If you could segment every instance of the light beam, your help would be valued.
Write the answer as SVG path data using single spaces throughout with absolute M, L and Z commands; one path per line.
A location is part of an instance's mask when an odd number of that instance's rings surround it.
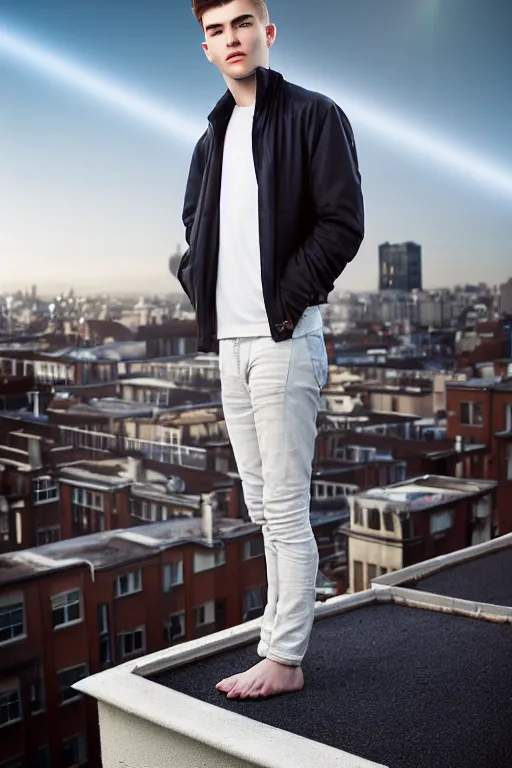
M 51 76 L 87 94 L 187 143 L 194 143 L 204 130 L 204 126 L 183 116 L 179 111 L 159 103 L 97 72 L 37 44 L 24 36 L 14 33 L 3 27 L 0 31 L 0 52 L 33 69 Z M 345 110 L 355 125 L 375 134 L 380 138 L 397 145 L 413 154 L 430 160 L 445 170 L 450 170 L 487 188 L 512 198 L 512 171 L 501 169 L 476 153 L 438 135 L 418 128 L 409 122 L 363 102 L 344 93 L 332 96 Z M 318 91 L 318 85 L 302 81 L 305 86 Z
M 118 108 L 182 141 L 194 142 L 204 130 L 204 126 L 185 117 L 176 110 L 168 108 L 129 88 L 124 85 L 106 77 L 100 73 L 44 48 L 26 38 L 8 31 L 4 28 L 0 28 L 0 54 L 7 54 L 11 58 L 37 71 L 51 76 L 107 104 Z

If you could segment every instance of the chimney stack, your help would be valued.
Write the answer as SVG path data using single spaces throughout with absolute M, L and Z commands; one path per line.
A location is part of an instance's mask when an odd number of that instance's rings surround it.
M 28 459 L 30 467 L 34 470 L 42 468 L 41 443 L 40 438 L 33 436 L 28 436 Z
M 144 471 L 143 462 L 142 458 L 133 456 L 128 456 L 128 470 L 129 476 L 131 481 L 135 483 L 140 483 L 144 481 Z
M 212 545 L 216 534 L 216 520 L 218 505 L 217 493 L 212 492 L 207 494 L 203 494 L 201 498 L 201 509 L 203 533 L 208 543 Z

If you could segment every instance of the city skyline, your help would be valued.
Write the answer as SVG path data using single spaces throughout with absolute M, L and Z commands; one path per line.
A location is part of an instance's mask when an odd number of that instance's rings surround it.
M 193 143 L 206 123 L 206 115 L 225 89 L 219 74 L 207 63 L 200 50 L 201 34 L 187 3 L 164 8 L 155 0 L 149 0 L 144 10 L 135 3 L 125 3 L 122 13 L 110 3 L 89 2 L 70 9 L 57 0 L 38 11 L 28 0 L 20 0 L 0 18 L 0 42 L 4 42 L 0 104 L 7 107 L 0 131 L 5 171 L 0 182 L 0 258 L 9 264 L 1 279 L 0 291 L 37 283 L 42 291 L 51 286 L 102 291 L 178 292 L 179 287 L 168 271 L 168 259 L 178 243 L 185 247 L 180 207 Z M 490 284 L 503 283 L 509 276 L 512 187 L 511 104 L 503 102 L 511 56 L 505 34 L 512 21 L 512 8 L 502 0 L 493 0 L 484 11 L 475 0 L 453 0 L 448 10 L 436 0 L 421 1 L 413 8 L 403 0 L 382 4 L 369 0 L 365 5 L 348 2 L 326 14 L 312 15 L 308 2 L 296 2 L 292 8 L 282 0 L 268 2 L 279 34 L 270 65 L 289 79 L 330 94 L 347 112 L 356 132 L 367 211 L 367 234 L 359 255 L 337 283 L 336 290 L 377 290 L 379 244 L 412 240 L 422 245 L 425 288 L 479 281 L 483 273 Z M 162 112 L 143 117 L 132 105 L 109 99 L 80 82 L 49 74 L 41 64 L 6 47 L 7 35 L 14 35 L 107 82 L 120 84 L 125 94 L 143 94 L 146 105 L 160 105 Z

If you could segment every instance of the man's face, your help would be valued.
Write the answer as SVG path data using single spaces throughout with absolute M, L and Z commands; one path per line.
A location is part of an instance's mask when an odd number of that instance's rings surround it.
M 255 6 L 251 0 L 232 0 L 225 5 L 214 8 L 204 13 L 202 20 L 205 36 L 205 41 L 202 46 L 209 61 L 216 65 L 225 78 L 241 79 L 251 75 L 258 66 L 268 67 L 268 50 L 275 40 L 276 29 L 273 24 L 265 25 L 261 19 Z

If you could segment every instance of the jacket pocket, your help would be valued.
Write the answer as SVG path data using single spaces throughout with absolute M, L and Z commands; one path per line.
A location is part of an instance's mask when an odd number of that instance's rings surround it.
M 290 320 L 294 329 L 307 307 L 307 302 L 298 297 L 286 288 L 281 285 L 279 286 L 280 304 L 282 311 L 282 321 Z
M 328 379 L 328 359 L 323 332 L 324 330 L 320 329 L 306 334 L 306 338 L 315 378 L 320 389 L 322 389 L 326 386 Z
M 180 263 L 177 273 L 177 277 L 193 307 L 196 308 L 196 296 L 193 277 L 193 261 L 191 257 L 191 249 L 189 248 L 183 256 Z

